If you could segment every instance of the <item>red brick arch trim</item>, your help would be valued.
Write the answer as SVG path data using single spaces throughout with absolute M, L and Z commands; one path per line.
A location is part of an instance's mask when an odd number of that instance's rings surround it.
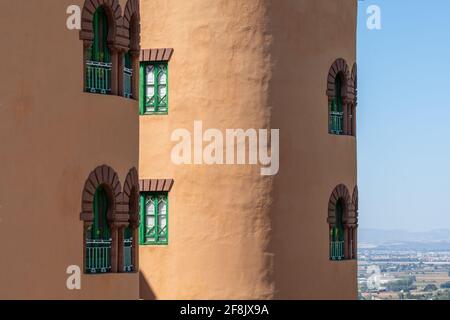
M 122 11 L 118 0 L 85 0 L 82 12 L 82 28 L 80 32 L 80 39 L 90 42 L 94 40 L 93 27 L 93 19 L 95 11 L 102 6 L 104 8 L 108 17 L 109 24 L 108 41 L 111 44 L 115 44 L 118 27 L 122 25 Z
M 335 86 L 336 77 L 340 76 L 343 84 L 342 89 L 341 95 L 344 100 L 351 100 L 353 97 L 353 93 L 351 87 L 351 83 L 348 64 L 343 58 L 337 58 L 332 65 L 329 70 L 327 81 L 327 95 L 330 100 L 336 97 Z
M 156 49 L 142 49 L 140 53 L 140 61 L 143 62 L 147 62 L 166 61 L 170 61 L 172 56 L 174 52 L 174 48 L 158 48 Z
M 354 214 L 357 219 L 358 216 L 358 207 L 359 203 L 358 194 L 358 188 L 356 185 L 353 191 L 352 198 L 352 206 L 355 214 Z
M 172 179 L 143 179 L 139 181 L 140 191 L 143 192 L 170 192 L 174 184 L 174 180 Z
M 128 173 L 124 183 L 122 195 L 122 202 L 123 208 L 127 212 L 122 212 L 122 216 L 127 219 L 127 225 L 129 225 L 132 233 L 132 244 L 131 255 L 133 263 L 132 264 L 132 271 L 136 273 L 139 269 L 138 246 L 139 233 L 138 229 L 139 225 L 139 180 L 138 173 L 136 168 L 131 168 Z M 122 248 L 119 248 L 118 263 L 118 270 L 124 270 L 124 253 Z M 121 242 L 124 236 L 124 231 L 123 227 L 120 231 L 119 236 Z
M 138 53 L 140 50 L 140 9 L 139 0 L 128 0 L 125 7 L 123 14 L 122 22 L 122 26 L 121 37 L 124 36 L 124 40 L 123 44 L 128 47 L 132 51 Z M 118 39 L 120 43 L 123 39 Z
M 354 104 L 356 107 L 357 101 L 357 65 L 358 64 L 354 63 L 352 68 L 351 75 L 351 83 L 353 94 L 353 98 Z
M 133 227 L 137 227 L 139 223 L 139 192 L 140 190 L 138 173 L 136 168 L 132 168 L 128 173 L 123 187 L 122 200 L 124 205 L 126 205 L 130 223 Z
M 354 63 L 352 68 L 351 75 L 352 84 L 353 84 L 355 91 L 357 88 L 357 65 L 358 64 Z
M 111 207 L 108 213 L 108 219 L 112 221 L 114 218 L 117 207 L 120 202 L 122 187 L 117 173 L 110 167 L 106 165 L 98 167 L 90 173 L 89 177 L 85 183 L 82 195 L 82 211 L 80 217 L 81 220 L 87 222 L 93 222 L 94 220 L 93 206 L 95 193 L 98 187 L 102 186 L 105 187 L 106 191 L 111 202 Z
M 352 201 L 353 207 L 357 212 L 358 208 L 358 188 L 356 185 L 353 191 L 352 197 Z
M 349 211 L 351 206 L 351 200 L 348 189 L 344 184 L 339 184 L 333 191 L 330 197 L 328 207 L 328 218 L 327 220 L 330 225 L 333 226 L 336 224 L 336 216 L 335 211 L 338 200 L 342 199 L 344 203 L 345 208 L 344 209 L 344 225 L 348 219 L 349 215 Z

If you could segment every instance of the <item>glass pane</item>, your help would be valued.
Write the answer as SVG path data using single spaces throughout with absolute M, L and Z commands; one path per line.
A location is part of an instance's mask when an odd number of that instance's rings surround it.
M 154 85 L 155 83 L 155 77 L 154 66 L 152 65 L 148 65 L 146 69 L 146 73 L 147 85 Z
M 160 85 L 158 89 L 158 94 L 163 103 L 165 102 L 164 99 L 166 95 L 167 91 L 167 89 L 165 85 Z
M 152 98 L 155 94 L 155 87 L 153 86 L 149 86 L 148 85 L 147 90 L 146 94 L 147 98 L 148 99 Z
M 155 218 L 154 214 L 153 216 L 148 215 L 146 218 L 146 224 L 147 228 L 153 228 L 155 225 Z
M 167 217 L 164 213 L 163 215 L 159 215 L 158 217 L 158 221 L 160 229 L 161 230 L 165 229 L 167 225 Z
M 153 198 L 151 198 L 147 200 L 146 207 L 147 205 L 146 212 L 146 226 L 149 227 L 153 227 L 155 224 L 155 208 Z
M 166 85 L 167 83 L 167 76 L 164 68 L 161 68 L 160 73 L 159 71 L 158 83 L 161 85 Z

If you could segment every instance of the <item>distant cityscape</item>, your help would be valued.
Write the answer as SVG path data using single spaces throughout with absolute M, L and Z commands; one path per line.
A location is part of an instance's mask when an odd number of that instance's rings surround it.
M 441 230 L 419 233 L 395 231 L 381 231 L 371 230 L 366 232 L 362 229 L 360 246 L 358 253 L 358 277 L 359 299 L 364 300 L 450 300 L 450 230 Z

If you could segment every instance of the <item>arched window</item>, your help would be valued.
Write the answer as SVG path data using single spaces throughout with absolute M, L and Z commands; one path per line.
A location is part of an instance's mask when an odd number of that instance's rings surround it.
M 132 98 L 133 96 L 133 84 L 132 86 L 133 78 L 133 71 L 132 60 L 130 52 L 128 50 L 128 52 L 124 54 L 124 60 L 123 62 L 124 66 L 123 77 L 124 87 L 123 89 L 124 93 L 124 97 L 128 98 Z
M 124 215 L 118 210 L 123 207 L 116 208 L 121 202 L 122 187 L 117 173 L 110 166 L 104 165 L 98 167 L 91 172 L 85 183 L 82 195 L 82 211 L 79 218 L 83 221 L 83 230 L 84 272 L 90 274 L 94 274 L 110 272 L 114 273 L 118 271 L 118 230 L 120 226 L 125 225 L 120 219 Z
M 330 133 L 339 135 L 343 134 L 344 124 L 343 102 L 342 93 L 342 75 L 339 73 L 335 79 L 334 89 L 335 93 L 335 97 L 331 100 L 330 111 Z
M 351 79 L 349 73 L 347 64 L 344 59 L 340 59 L 335 60 L 329 71 L 327 88 L 328 108 L 329 134 L 355 136 L 356 120 L 356 112 L 355 108 L 356 104 L 356 67 L 353 68 Z
M 351 199 L 347 188 L 345 185 L 341 184 L 334 189 L 330 197 L 328 207 L 329 239 L 329 258 L 334 261 L 339 260 L 355 259 L 356 245 L 356 237 L 352 206 L 352 199 Z
M 140 34 L 139 0 L 128 0 L 124 12 L 117 0 L 86 0 L 82 13 L 82 28 L 80 32 L 80 39 L 83 40 L 84 60 L 84 92 L 118 95 L 138 99 L 139 76 Z
M 108 17 L 104 8 L 100 7 L 96 9 L 93 18 L 93 41 L 92 46 L 88 49 L 86 65 L 86 91 L 92 93 L 111 94 L 112 73 L 111 54 L 108 45 L 108 40 L 109 26 Z
M 123 71 L 120 71 L 122 75 L 122 95 L 127 98 L 139 99 L 139 94 L 138 89 L 139 83 L 138 79 L 139 73 L 140 42 L 140 24 L 139 1 L 135 0 L 128 0 L 124 12 L 123 24 L 125 33 L 127 36 L 127 43 L 126 50 L 123 54 Z
M 94 217 L 92 226 L 88 232 L 88 239 L 86 239 L 86 273 L 105 273 L 111 271 L 111 233 L 108 220 L 108 214 L 110 207 L 110 201 L 104 186 L 99 186 L 96 190 L 94 195 L 93 210 Z
M 357 95 L 357 67 L 356 62 L 353 66 L 351 74 L 352 93 L 352 97 L 351 102 L 349 106 L 349 130 L 348 134 L 354 136 L 356 136 L 356 117 Z
M 330 256 L 331 260 L 340 260 L 344 259 L 344 215 L 345 205 L 342 198 L 337 201 L 335 208 L 335 212 L 336 222 L 334 226 L 332 226 L 331 231 Z
M 359 208 L 358 210 L 359 205 L 358 194 L 358 188 L 359 187 L 355 186 L 352 197 L 352 214 L 350 215 L 349 224 L 350 230 L 349 234 L 350 234 L 351 245 L 350 252 L 352 260 L 357 258 L 357 249 L 358 245 L 357 241 L 358 225 L 358 214 Z
M 126 228 L 124 232 L 124 272 L 130 272 L 138 270 L 137 252 L 138 244 L 138 236 L 137 232 L 139 224 L 139 197 L 138 180 L 136 180 L 136 185 L 131 188 L 129 200 L 129 224 Z
M 126 213 L 128 217 L 124 228 L 120 228 L 119 233 L 119 237 L 122 237 L 123 232 L 123 254 L 119 253 L 119 265 L 119 270 L 125 272 L 133 272 L 138 271 L 139 267 L 138 258 L 138 242 L 139 236 L 138 232 L 139 224 L 139 183 L 138 174 L 136 168 L 132 168 L 127 175 L 123 192 L 123 204 L 127 209 Z M 123 259 L 120 258 L 123 255 Z

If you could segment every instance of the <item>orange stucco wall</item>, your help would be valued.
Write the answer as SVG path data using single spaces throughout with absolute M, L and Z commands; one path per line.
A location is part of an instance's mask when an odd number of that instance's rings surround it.
M 83 45 L 77 30 L 70 31 L 66 27 L 66 10 L 69 5 L 76 4 L 82 7 L 84 0 L 16 0 L 2 2 L 0 13 L 0 38 L 2 42 L 0 74 L 2 74 L 0 88 L 0 140 L 2 144 L 0 155 L 0 299 L 46 299 L 50 298 L 67 299 L 138 299 L 138 274 L 113 274 L 94 276 L 82 276 L 82 290 L 69 291 L 66 287 L 66 268 L 70 265 L 83 266 L 83 224 L 80 220 L 82 190 L 89 173 L 99 165 L 107 164 L 117 171 L 123 184 L 129 168 L 138 167 L 138 102 L 123 98 L 83 93 Z M 126 1 L 120 1 L 123 9 Z
M 354 137 L 328 135 L 326 83 L 328 70 L 335 59 L 343 57 L 351 67 L 356 58 L 356 0 L 215 0 L 141 0 L 142 48 L 173 47 L 175 51 L 169 67 L 169 116 L 138 116 L 138 102 L 118 97 L 83 93 L 83 51 L 78 32 L 66 29 L 67 7 L 72 4 L 83 5 L 83 0 L 17 0 L 3 3 L 0 13 L 0 38 L 3 42 L 0 88 L 0 140 L 3 144 L 0 157 L 0 299 L 109 299 L 166 298 L 237 299 L 299 298 L 354 299 L 356 294 L 356 261 L 330 262 L 328 258 L 328 200 L 335 186 L 343 182 L 351 192 L 356 184 L 356 141 Z M 140 246 L 140 274 L 111 274 L 82 277 L 82 290 L 69 291 L 66 287 L 68 265 L 83 265 L 83 225 L 80 219 L 82 188 L 91 170 L 105 163 L 117 171 L 122 184 L 129 169 L 139 165 L 140 178 L 175 178 L 175 185 L 169 196 L 169 246 Z M 171 162 L 171 133 L 178 128 L 192 129 L 195 120 L 202 121 L 204 128 L 280 129 L 280 172 L 274 177 L 261 177 L 259 166 L 237 165 L 215 166 L 175 165 Z M 126 1 L 120 0 L 123 9 Z
M 354 137 L 328 135 L 327 97 L 326 92 L 328 71 L 335 59 L 343 57 L 351 67 L 356 58 L 356 0 L 295 0 L 285 1 L 257 0 L 245 1 L 223 0 L 211 1 L 141 0 L 141 48 L 174 48 L 175 52 L 169 65 L 169 116 L 141 116 L 140 121 L 140 175 L 141 179 L 158 178 L 175 178 L 175 185 L 169 196 L 169 246 L 140 247 L 141 293 L 142 298 L 261 299 L 269 298 L 304 299 L 318 298 L 333 299 L 356 299 L 356 261 L 330 262 L 328 258 L 328 200 L 334 188 L 343 182 L 351 192 L 356 184 L 356 141 Z M 280 129 L 280 173 L 273 177 L 262 177 L 258 166 L 185 165 L 177 166 L 170 161 L 171 148 L 176 144 L 169 140 L 174 129 L 185 128 L 192 132 L 195 120 L 203 121 L 204 129 L 269 128 Z

